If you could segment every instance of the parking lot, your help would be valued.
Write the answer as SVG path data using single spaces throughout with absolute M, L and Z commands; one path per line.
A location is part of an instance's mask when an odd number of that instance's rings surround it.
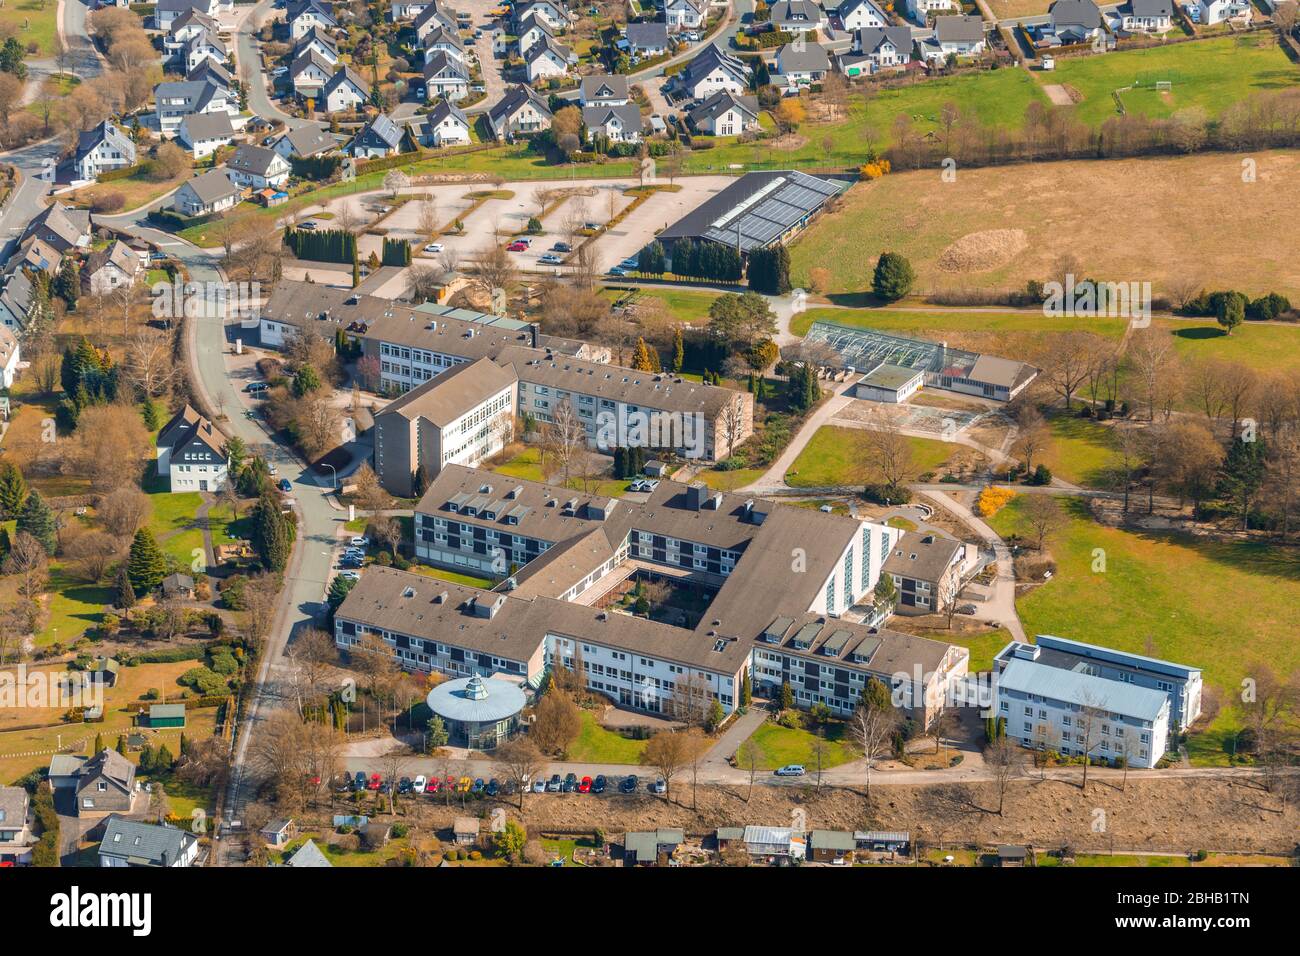
M 638 183 L 633 180 L 514 181 L 495 189 L 481 182 L 409 187 L 403 194 L 432 196 L 436 220 L 443 230 L 459 219 L 464 229 L 460 233 L 440 236 L 436 241 L 460 264 L 475 259 L 492 242 L 506 242 L 511 236 L 523 234 L 531 217 L 541 217 L 544 232 L 531 238 L 529 249 L 514 254 L 519 268 L 526 271 L 563 271 L 562 267 L 539 261 L 559 241 L 576 245 L 574 231 L 583 227 L 602 228 L 635 200 L 625 191 Z M 732 182 L 728 176 L 682 178 L 669 190 L 655 193 L 609 232 L 597 235 L 593 241 L 597 267 L 603 271 L 638 253 L 660 231 Z M 424 201 L 408 201 L 385 216 L 377 210 L 388 204 L 388 195 L 379 191 L 339 197 L 323 207 L 312 207 L 299 220 L 324 212 L 337 218 L 350 216 L 365 228 L 378 223 L 387 236 L 412 241 L 416 259 L 434 260 L 440 254 L 423 252 L 430 240 L 422 222 L 426 214 Z M 381 248 L 381 236 L 361 236 L 360 247 L 363 257 Z M 490 190 L 500 193 L 500 198 L 476 199 L 473 194 Z M 331 220 L 321 219 L 320 228 L 330 228 Z

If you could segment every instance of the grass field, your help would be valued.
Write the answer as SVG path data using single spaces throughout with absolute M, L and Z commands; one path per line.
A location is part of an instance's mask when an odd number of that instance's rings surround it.
M 1108 472 L 1114 465 L 1116 460 L 1109 428 L 1090 419 L 1082 419 L 1062 412 L 1048 417 L 1052 441 L 1038 459 L 1049 468 L 1053 475 L 1073 484 L 1088 487 L 1103 487 Z
M 757 769 L 771 771 L 788 764 L 803 764 L 811 776 L 816 774 L 816 760 L 812 748 L 817 736 L 806 730 L 789 728 L 771 721 L 765 721 L 749 738 L 756 746 L 758 755 Z M 841 722 L 832 722 L 825 726 L 824 737 L 827 747 L 822 763 L 823 770 L 849 762 L 859 757 L 859 753 L 845 738 L 846 725 Z
M 1235 329 L 1229 337 L 1220 326 L 1209 321 L 1166 320 L 1156 322 L 1157 326 L 1169 330 L 1180 355 L 1187 359 L 1211 358 L 1236 362 L 1261 370 L 1300 369 L 1300 325 L 1266 325 L 1247 322 Z
M 131 176 L 86 187 L 75 192 L 70 197 L 74 202 L 89 205 L 98 197 L 111 193 L 121 194 L 124 200 L 123 211 L 132 210 L 156 200 L 182 184 L 193 175 L 194 170 L 188 166 L 180 175 L 161 181 L 155 181 L 142 172 L 137 172 Z
M 540 451 L 535 447 L 525 447 L 511 459 L 499 465 L 494 466 L 492 470 L 507 476 L 540 482 L 548 481 L 541 466 Z M 616 497 L 622 495 L 627 489 L 627 481 L 608 478 L 596 481 L 592 494 Z M 567 486 L 577 490 L 583 488 L 580 479 L 571 478 Z M 565 484 L 557 475 L 551 479 L 553 484 L 562 485 Z
M 1109 281 L 1150 282 L 1155 296 L 1167 294 L 1174 282 L 1193 278 L 1208 288 L 1233 288 L 1255 295 L 1275 290 L 1300 301 L 1300 274 L 1291 266 L 1286 251 L 1300 242 L 1300 194 L 1279 187 L 1300 174 L 1300 152 L 1276 151 L 1258 154 L 1258 182 L 1243 184 L 1238 157 L 1218 153 L 1172 158 L 1049 163 L 963 171 L 952 183 L 936 185 L 932 171 L 893 174 L 875 182 L 856 184 L 846 195 L 842 209 L 817 220 L 791 247 L 793 284 L 809 287 L 809 270 L 821 266 L 830 272 L 828 292 L 853 299 L 869 290 L 876 257 L 886 249 L 907 256 L 917 274 L 914 293 L 971 289 L 1022 290 L 1028 280 L 1047 280 L 1063 254 L 1075 255 L 1084 274 Z M 990 247 L 980 271 L 946 272 L 938 266 L 941 255 L 955 240 L 991 229 L 1023 230 L 1024 248 L 1008 257 Z M 1123 216 L 1097 216 L 1095 198 L 1107 194 L 1124 205 Z M 1198 253 L 1211 242 L 1223 253 L 1207 259 Z M 1076 327 L 1092 327 L 1098 320 L 1075 320 Z
M 1294 639 L 1294 609 L 1300 600 L 1300 556 L 1289 550 L 1254 542 L 1213 542 L 1178 534 L 1130 531 L 1097 525 L 1078 502 L 1064 502 L 1069 519 L 1062 531 L 1048 540 L 1058 568 L 1053 579 L 1016 600 L 1026 632 L 1052 634 L 1143 654 L 1149 637 L 1159 657 L 1203 669 L 1205 682 L 1231 692 L 1256 662 L 1266 662 L 1284 676 L 1300 666 L 1300 646 Z M 1236 726 L 1235 714 L 1226 709 L 1207 731 L 1193 737 L 1188 748 L 1199 763 L 1223 762 L 1222 735 Z M 999 534 L 1025 533 L 1021 496 L 988 521 Z M 1104 571 L 1092 570 L 1098 558 L 1104 558 Z
M 164 554 L 178 562 L 184 569 L 189 569 L 196 558 L 203 558 L 203 537 L 201 529 L 197 526 L 195 515 L 202 503 L 202 496 L 197 492 L 178 493 L 154 493 L 150 495 L 153 512 L 148 525 Z M 225 509 L 218 509 L 221 514 L 229 516 Z
M 52 56 L 54 39 L 56 34 L 57 3 L 52 0 L 12 0 L 0 8 L 0 28 L 6 36 L 11 32 L 25 47 L 31 42 L 36 42 L 40 48 L 40 57 Z
M 1096 56 L 1058 58 L 1053 81 L 1072 88 L 1083 95 L 1074 108 L 1079 119 L 1095 126 L 1118 114 L 1111 91 L 1132 87 L 1120 94 L 1126 112 L 1166 118 L 1181 109 L 1200 108 L 1213 117 L 1250 94 L 1300 83 L 1300 74 L 1273 38 L 1261 34 L 1199 41 Z M 1173 84 L 1169 92 L 1156 92 L 1155 83 L 1166 79 Z
M 590 711 L 584 710 L 580 712 L 582 728 L 578 736 L 567 750 L 567 759 L 574 762 L 594 763 L 638 764 L 647 741 L 629 739 L 600 725 L 595 715 Z
M 100 723 L 65 723 L 60 720 L 66 708 L 0 708 L 0 783 L 7 784 L 33 769 L 48 765 L 51 752 L 60 745 L 74 753 L 87 754 L 92 747 L 97 734 L 102 734 L 106 746 L 115 746 L 117 735 L 131 729 L 131 716 L 122 710 L 128 705 L 137 702 L 148 689 L 157 688 L 165 694 L 175 694 L 183 689 L 176 679 L 196 664 L 192 661 L 122 667 L 117 686 L 105 690 L 105 720 Z M 184 733 L 190 740 L 213 733 L 216 708 L 189 709 Z M 179 729 L 150 733 L 178 754 Z M 29 671 L 62 671 L 60 665 L 30 666 Z M 23 730 L 6 730 L 7 727 L 30 727 Z
M 827 425 L 819 428 L 804 448 L 785 477 L 787 483 L 793 487 L 825 487 L 861 484 L 865 479 L 864 469 L 870 464 L 869 434 L 866 430 Z M 955 449 L 954 445 L 936 440 L 913 437 L 908 437 L 917 471 L 921 473 L 937 470 L 946 462 Z
M 409 569 L 410 571 L 453 583 L 475 588 L 491 588 L 495 582 L 488 578 L 465 574 L 417 563 L 412 563 Z
M 695 324 L 702 324 L 708 322 L 710 306 L 719 293 L 678 289 L 641 289 L 641 295 L 646 299 L 652 299 L 661 302 L 675 320 Z M 602 291 L 611 301 L 615 301 L 625 294 L 627 290 L 617 287 L 607 287 Z

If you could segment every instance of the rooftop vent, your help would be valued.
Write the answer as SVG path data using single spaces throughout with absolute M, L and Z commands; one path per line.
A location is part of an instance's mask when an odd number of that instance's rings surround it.
M 443 604 L 447 602 L 449 596 L 448 592 L 444 591 L 437 594 L 434 599 L 434 603 Z
M 1021 659 L 1033 661 L 1038 660 L 1040 653 L 1040 648 L 1035 644 L 1018 643 L 1014 651 L 1014 656 Z

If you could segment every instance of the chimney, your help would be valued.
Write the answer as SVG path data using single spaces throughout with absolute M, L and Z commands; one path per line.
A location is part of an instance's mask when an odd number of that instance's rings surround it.
M 529 331 L 531 347 L 536 348 L 538 347 L 539 330 L 539 325 L 537 322 L 529 323 Z

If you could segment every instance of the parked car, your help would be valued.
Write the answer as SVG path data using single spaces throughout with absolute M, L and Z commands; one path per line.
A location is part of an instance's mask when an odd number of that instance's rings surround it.
M 636 270 L 639 266 L 639 258 L 634 256 L 626 258 L 619 263 L 621 267 L 628 270 Z
M 424 793 L 427 787 L 427 778 L 423 775 L 417 775 L 412 783 L 412 788 L 415 793 Z
M 440 788 L 440 780 L 436 777 L 431 777 L 427 783 L 424 792 L 430 795 L 434 795 L 438 793 Z
M 564 253 L 569 253 L 573 251 L 572 247 L 569 243 L 562 241 L 557 241 L 551 248 L 551 252 Z
M 658 777 L 648 787 L 649 792 L 656 794 L 664 794 L 668 788 L 666 782 L 662 777 Z
M 571 772 L 566 775 L 563 784 L 563 792 L 568 793 L 575 792 L 579 787 L 577 775 Z
M 378 789 L 378 793 L 386 795 L 391 791 L 392 787 L 390 781 L 382 781 Z
M 351 547 L 358 548 L 368 548 L 370 543 L 368 538 L 364 536 L 355 536 L 351 538 L 349 543 Z
M 546 253 L 540 257 L 539 262 L 543 264 L 551 264 L 556 265 L 564 263 L 562 257 L 553 253 Z
M 347 569 L 341 571 L 339 576 L 354 582 L 359 581 L 360 576 L 357 570 Z
M 785 765 L 775 770 L 774 774 L 778 776 L 804 776 L 806 771 L 803 765 Z
M 366 788 L 366 775 L 361 771 L 357 771 L 352 782 L 352 789 L 359 791 Z
M 639 778 L 635 775 L 629 775 L 619 784 L 619 792 L 627 794 L 635 793 L 639 785 Z
M 553 774 L 545 787 L 548 793 L 557 793 L 562 791 L 562 778 L 557 774 Z
M 400 794 L 405 794 L 411 792 L 413 788 L 413 781 L 408 777 L 402 777 L 399 782 L 397 792 Z
M 635 479 L 628 485 L 628 490 L 632 492 L 642 492 L 648 490 L 645 486 L 645 481 L 641 479 Z
M 367 785 L 367 789 L 373 791 L 379 791 L 381 784 L 381 779 L 380 774 L 376 773 L 371 775 Z
M 487 797 L 494 798 L 500 793 L 501 788 L 499 782 L 496 778 L 491 778 L 488 782 L 485 791 Z
M 967 615 L 974 615 L 977 611 L 976 605 L 967 603 L 958 606 L 955 610 L 956 614 Z
M 603 794 L 607 787 L 607 781 L 605 775 L 597 775 L 594 779 L 591 784 L 590 792 L 594 794 Z
M 285 66 L 279 66 L 272 70 L 270 74 L 271 76 L 276 77 L 284 75 L 289 72 L 289 68 Z
M 244 387 L 244 392 L 255 395 L 269 390 L 269 384 L 265 382 L 251 382 Z
M 457 783 L 457 793 L 469 793 L 473 785 L 473 781 L 467 776 L 462 776 Z
M 643 490 L 648 491 L 652 491 L 656 489 L 661 482 L 657 479 L 644 479 L 642 483 L 643 485 Z
M 299 230 L 306 230 L 311 231 L 317 229 L 317 222 L 310 220 L 297 224 L 295 228 Z
M 277 484 L 278 489 L 282 492 L 288 493 L 292 490 L 292 486 L 288 479 L 282 477 Z
M 581 793 L 590 793 L 592 789 L 592 778 L 589 776 L 583 776 L 578 785 L 578 791 Z
M 607 275 L 615 277 L 624 277 L 628 272 L 623 268 L 619 266 L 615 266 L 608 269 Z
M 507 247 L 507 251 L 512 252 L 520 252 L 528 250 L 528 245 L 521 241 L 517 240 L 510 243 Z
M 423 251 L 427 253 L 440 253 L 444 251 L 444 244 L 436 242 L 427 244 L 423 247 Z
M 483 793 L 486 787 L 485 781 L 481 778 L 476 778 L 472 784 L 470 792 L 474 795 L 479 795 Z
M 531 787 L 532 793 L 544 793 L 547 789 L 547 782 L 544 776 L 539 775 L 536 779 L 532 781 Z

